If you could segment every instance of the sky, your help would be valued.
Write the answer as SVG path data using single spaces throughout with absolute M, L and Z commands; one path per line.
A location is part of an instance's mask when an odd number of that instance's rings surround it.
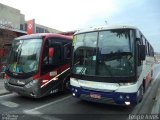
M 25 15 L 25 20 L 35 19 L 35 23 L 39 24 L 59 30 L 64 31 L 69 31 L 86 28 L 89 27 L 101 26 L 112 25 L 132 25 L 138 27 L 153 46 L 156 52 L 160 52 L 160 16 L 160 0 L 0 0 L 0 3 L 7 5 L 14 8 L 18 9 L 22 12 L 21 13 Z

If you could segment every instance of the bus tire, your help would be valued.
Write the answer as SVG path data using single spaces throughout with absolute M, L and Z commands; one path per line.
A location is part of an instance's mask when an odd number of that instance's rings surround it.
M 144 93 L 144 85 L 141 85 L 140 88 L 139 92 L 140 90 L 140 98 L 138 102 L 140 103 L 143 99 Z
M 65 92 L 69 92 L 70 90 L 70 81 L 69 77 L 67 77 L 64 82 L 63 85 L 63 91 Z

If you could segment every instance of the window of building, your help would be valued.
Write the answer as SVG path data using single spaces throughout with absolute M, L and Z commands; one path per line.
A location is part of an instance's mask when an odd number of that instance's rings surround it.
M 20 24 L 20 30 L 24 30 L 24 25 L 22 24 Z
M 45 31 L 43 28 L 37 27 L 36 28 L 36 33 L 44 33 Z

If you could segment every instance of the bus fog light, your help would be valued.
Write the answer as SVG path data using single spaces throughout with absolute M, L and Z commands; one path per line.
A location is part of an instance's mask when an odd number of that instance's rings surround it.
M 130 102 L 126 101 L 125 102 L 126 105 L 130 105 Z
M 75 93 L 72 93 L 73 96 L 75 96 Z

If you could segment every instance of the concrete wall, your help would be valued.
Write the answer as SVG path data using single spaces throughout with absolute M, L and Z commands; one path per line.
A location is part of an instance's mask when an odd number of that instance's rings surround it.
M 22 24 L 23 23 L 24 25 L 25 22 L 24 15 L 20 13 L 20 10 L 7 6 L 0 3 L 0 24 L 7 24 L 14 28 L 19 29 L 20 29 L 20 22 Z

